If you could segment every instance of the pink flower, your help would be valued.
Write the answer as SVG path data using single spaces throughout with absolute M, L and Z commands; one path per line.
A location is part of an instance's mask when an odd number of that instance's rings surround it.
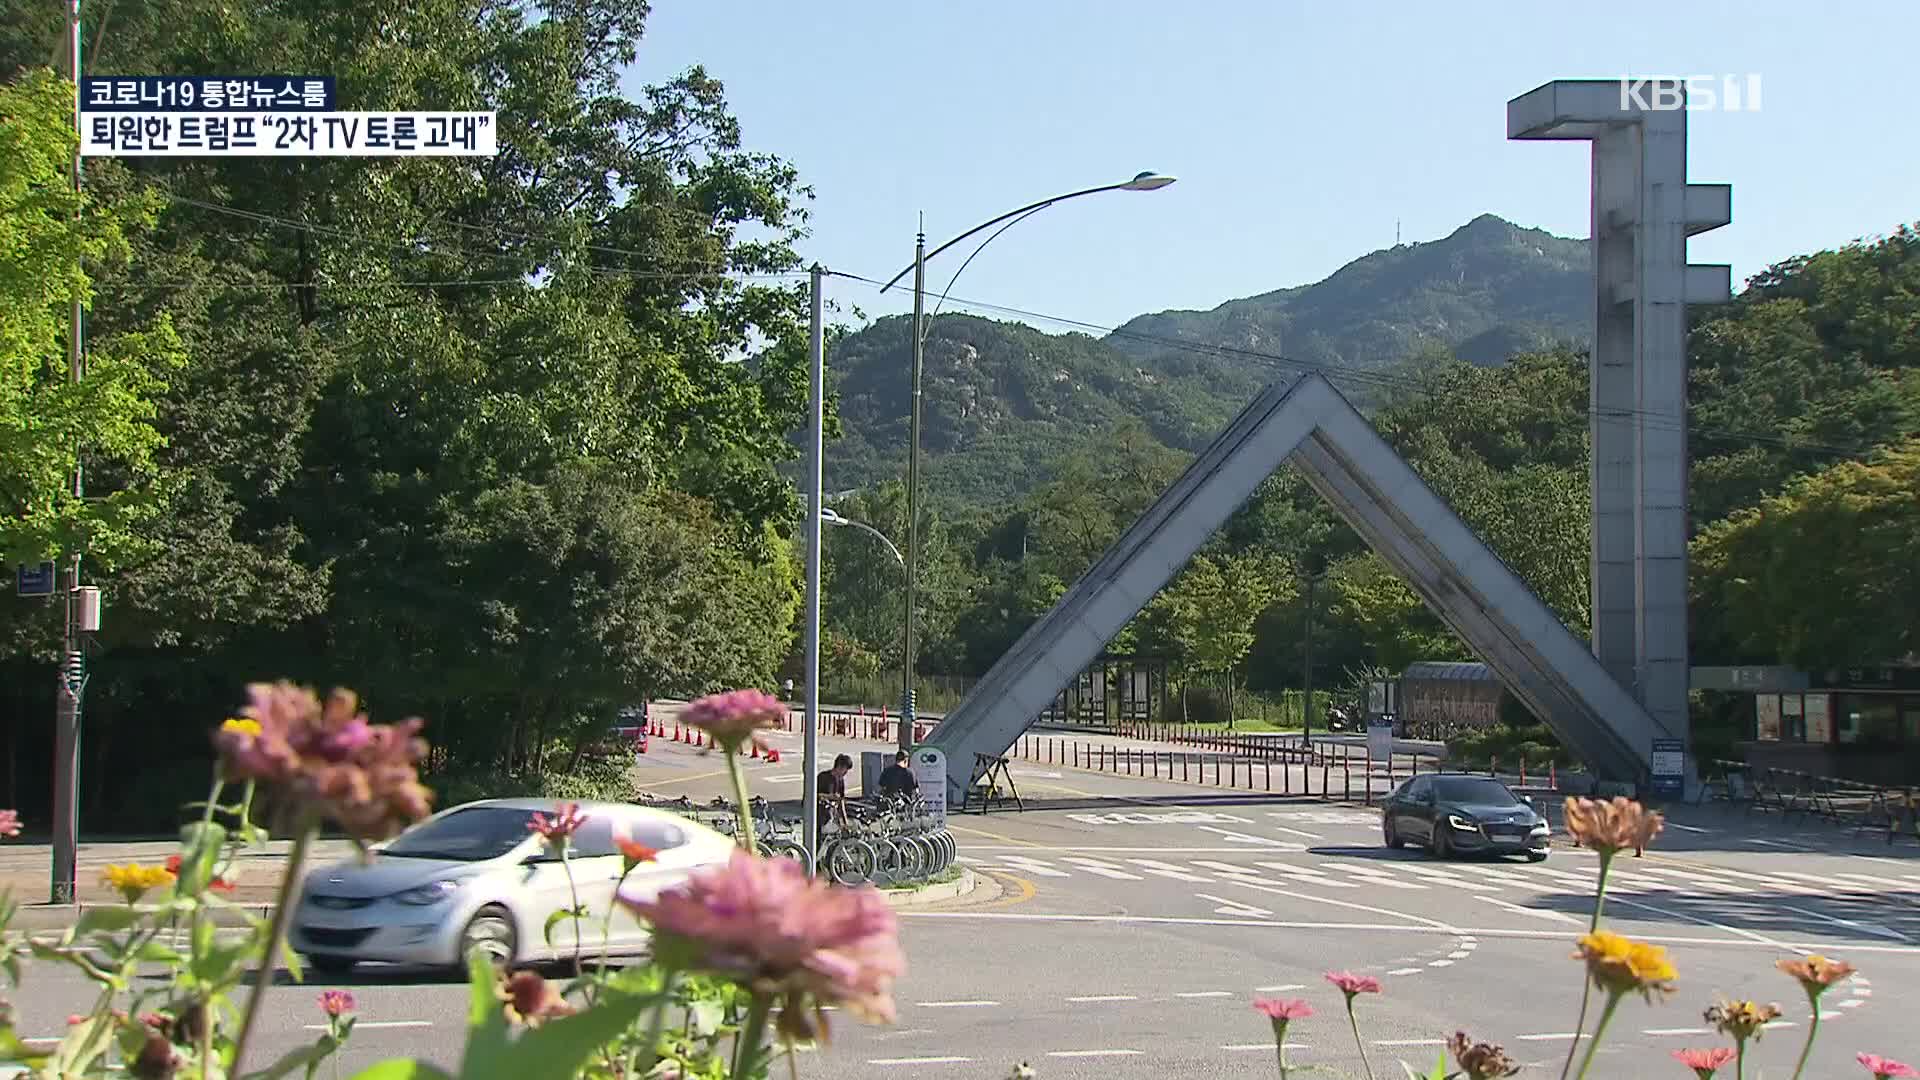
M 1254 998 L 1253 1008 L 1277 1023 L 1283 1023 L 1312 1016 L 1314 1011 L 1304 999 L 1280 999 Z
M 527 824 L 528 831 L 538 833 L 552 845 L 559 847 L 586 823 L 587 818 L 578 803 L 560 803 L 552 817 L 535 812 Z
M 351 992 L 335 989 L 331 989 L 322 992 L 319 996 L 320 1007 L 329 1018 L 337 1019 L 356 1010 L 356 1002 Z
M 715 743 L 729 751 L 737 751 L 757 736 L 758 731 L 779 727 L 787 713 L 786 705 L 774 696 L 756 689 L 741 689 L 703 697 L 689 704 L 682 715 L 688 724 L 709 732 Z
M 620 902 L 652 924 L 660 957 L 677 967 L 711 971 L 734 977 L 756 992 L 781 998 L 780 1033 L 792 1040 L 812 1040 L 826 1033 L 823 1005 L 841 1005 L 868 1021 L 890 1023 L 894 1020 L 893 982 L 905 974 L 905 958 L 899 946 L 896 916 L 877 890 L 870 887 L 847 889 L 810 878 L 794 860 L 760 858 L 736 850 L 726 866 L 698 872 L 686 883 L 652 898 L 640 891 L 621 891 Z
M 1377 978 L 1357 975 L 1346 971 L 1324 973 L 1324 977 L 1343 992 L 1350 1003 L 1355 995 L 1363 993 L 1380 993 L 1382 989 L 1381 984 Z
M 1671 1055 L 1683 1065 L 1694 1071 L 1698 1080 L 1710 1080 L 1719 1069 L 1735 1058 L 1736 1054 L 1732 1048 L 1722 1047 L 1704 1049 L 1694 1048 L 1673 1051 Z
M 1861 1052 L 1856 1055 L 1857 1061 L 1872 1074 L 1876 1080 L 1889 1080 L 1889 1078 L 1911 1078 L 1920 1077 L 1920 1072 L 1907 1064 L 1870 1053 Z
M 241 717 L 226 721 L 213 736 L 228 778 L 278 787 L 307 809 L 332 818 L 358 840 L 375 840 L 387 837 L 430 813 L 431 793 L 419 783 L 416 765 L 426 754 L 426 744 L 416 736 L 423 723 L 415 717 L 394 725 L 371 725 L 353 692 L 337 688 L 323 704 L 311 690 L 283 682 L 249 686 L 250 703 Z
M 0 836 L 9 838 L 18 836 L 22 832 L 18 811 L 13 809 L 0 809 Z

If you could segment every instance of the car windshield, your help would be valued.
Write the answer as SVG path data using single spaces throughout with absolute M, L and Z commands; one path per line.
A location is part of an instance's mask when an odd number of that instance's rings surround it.
M 1503 783 L 1492 779 L 1461 777 L 1450 777 L 1433 780 L 1438 801 L 1462 804 L 1493 806 L 1517 805 L 1517 800 Z
M 527 827 L 533 812 L 526 809 L 502 807 L 473 807 L 455 811 L 428 821 L 403 833 L 384 849 L 384 854 L 397 857 L 442 859 L 458 861 L 481 861 L 502 856 L 527 839 L 529 832 Z

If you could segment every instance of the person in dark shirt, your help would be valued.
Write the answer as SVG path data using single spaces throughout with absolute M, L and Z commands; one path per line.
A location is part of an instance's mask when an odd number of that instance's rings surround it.
M 849 755 L 841 754 L 836 757 L 830 770 L 821 772 L 817 778 L 818 808 L 818 826 L 823 833 L 831 820 L 845 821 L 846 777 L 853 767 L 853 762 Z
M 908 765 L 910 756 L 907 751 L 901 751 L 896 754 L 894 763 L 882 771 L 877 782 L 878 790 L 884 795 L 895 797 L 908 797 L 918 794 L 918 784 Z

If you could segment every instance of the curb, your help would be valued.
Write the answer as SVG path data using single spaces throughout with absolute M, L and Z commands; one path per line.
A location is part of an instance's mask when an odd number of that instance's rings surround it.
M 123 904 L 85 902 L 76 904 L 57 905 L 51 904 L 23 905 L 17 910 L 8 930 L 31 932 L 64 930 L 75 925 L 87 910 L 98 908 L 122 908 Z M 249 924 L 245 916 L 270 919 L 274 911 L 274 904 L 247 903 L 207 909 L 212 923 L 217 928 L 246 928 Z M 143 908 L 143 912 L 151 912 L 151 908 Z
M 880 890 L 889 905 L 893 907 L 907 907 L 924 905 L 952 899 L 967 895 L 974 891 L 978 883 L 977 877 L 971 869 L 963 867 L 961 877 L 954 881 L 931 885 L 912 890 Z

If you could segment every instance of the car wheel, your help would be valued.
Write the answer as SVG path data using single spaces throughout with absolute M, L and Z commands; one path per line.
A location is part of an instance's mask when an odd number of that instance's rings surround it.
M 1529 862 L 1537 863 L 1545 861 L 1548 857 L 1549 852 L 1543 851 L 1528 851 L 1525 856 Z
M 1436 859 L 1450 859 L 1453 854 L 1452 845 L 1447 833 L 1443 828 L 1438 827 L 1434 828 L 1431 850 Z
M 483 951 L 497 970 L 512 966 L 517 950 L 517 937 L 511 913 L 498 906 L 489 904 L 478 912 L 463 930 L 460 939 L 460 956 L 461 964 L 476 948 Z
M 322 954 L 302 954 L 307 966 L 319 973 L 332 976 L 349 974 L 357 962 L 351 958 Z
M 1404 847 L 1404 841 L 1399 837 L 1392 816 L 1383 816 L 1383 838 L 1385 846 L 1391 849 L 1400 849 Z

